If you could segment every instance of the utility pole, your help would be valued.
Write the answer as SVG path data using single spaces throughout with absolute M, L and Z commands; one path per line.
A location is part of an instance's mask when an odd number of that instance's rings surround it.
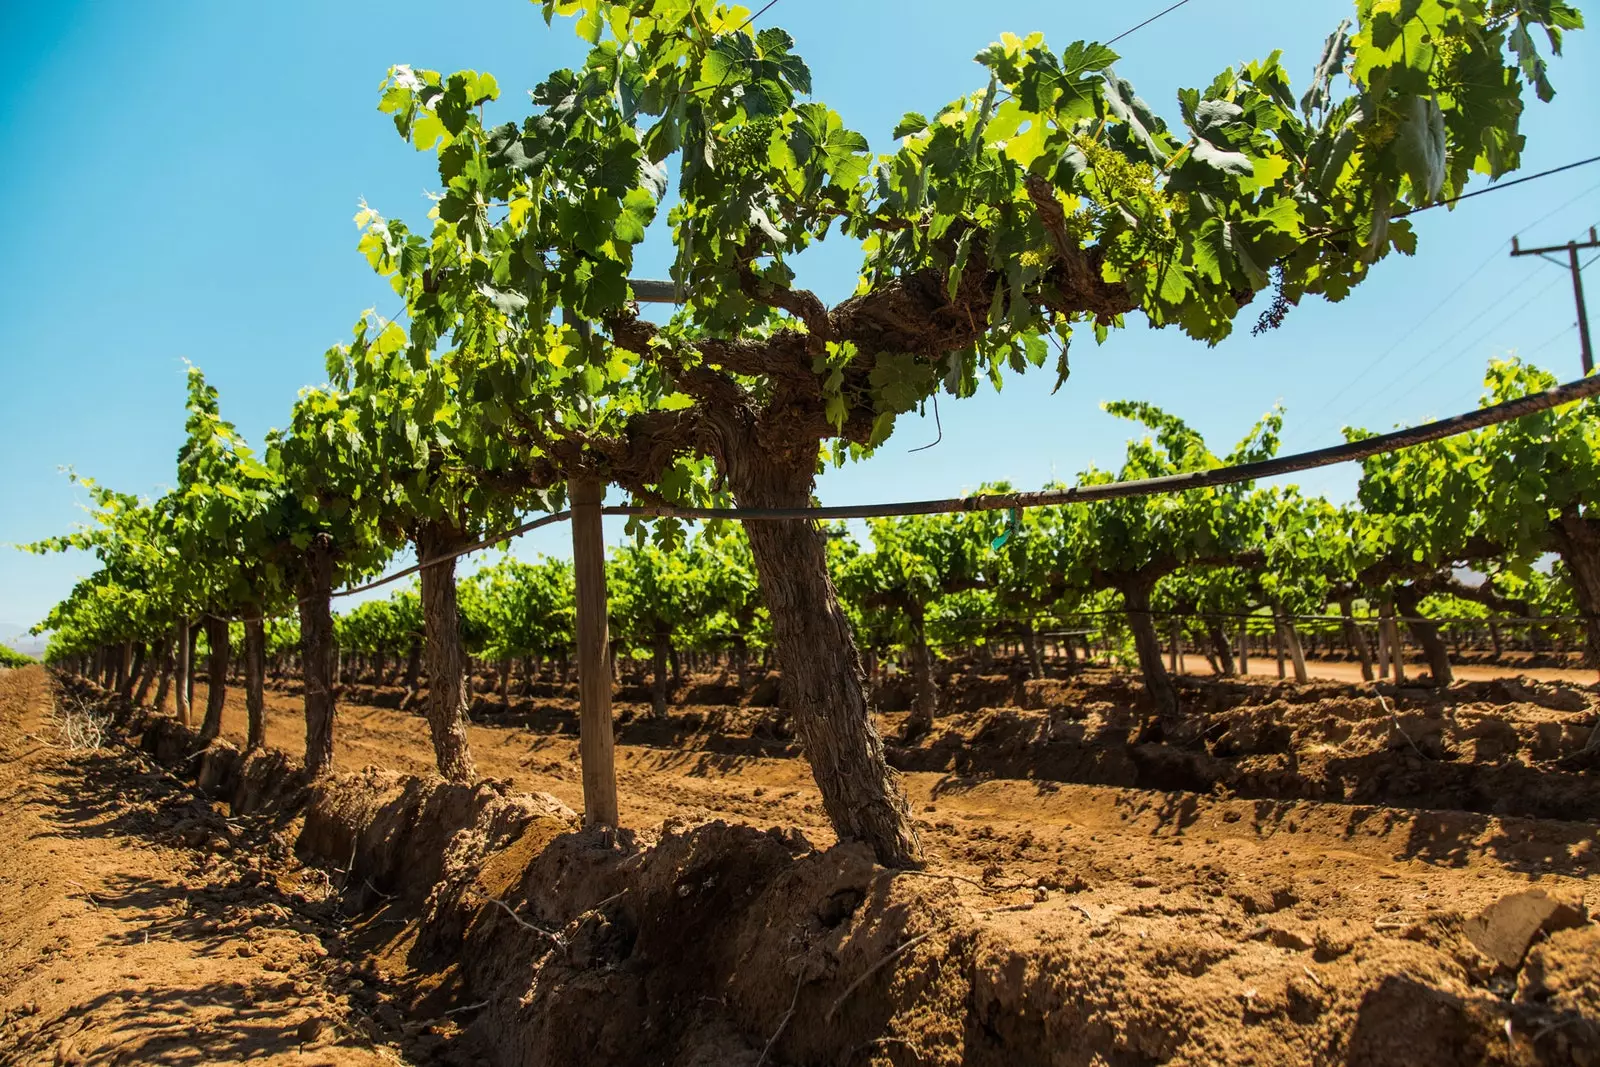
M 1600 240 L 1595 227 L 1590 227 L 1588 240 L 1584 242 L 1570 241 L 1564 245 L 1525 249 L 1521 248 L 1516 237 L 1512 238 L 1512 256 L 1538 255 L 1550 262 L 1571 270 L 1581 347 L 1582 370 L 1586 375 L 1593 370 L 1594 360 L 1581 277 L 1582 265 L 1579 260 L 1579 250 L 1600 248 Z M 1566 262 L 1552 258 L 1550 253 L 1567 253 Z

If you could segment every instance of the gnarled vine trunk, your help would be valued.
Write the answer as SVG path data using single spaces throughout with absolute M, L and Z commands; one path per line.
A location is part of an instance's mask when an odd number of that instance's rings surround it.
M 142 662 L 138 683 L 133 698 L 134 705 L 143 705 L 146 701 L 160 667 L 161 661 L 164 657 L 165 639 L 147 645 L 139 657 Z
M 301 662 L 306 733 L 305 769 L 310 777 L 315 778 L 331 770 L 334 753 L 334 725 L 336 709 L 336 689 L 334 679 L 337 651 L 331 608 L 333 577 L 333 547 L 326 535 L 318 535 L 304 553 L 304 570 L 298 586 L 302 650 Z
M 920 863 L 920 847 L 897 774 L 887 765 L 882 741 L 872 722 L 861 659 L 827 568 L 824 535 L 815 522 L 807 520 L 744 522 L 765 601 L 771 614 L 776 658 L 782 677 L 781 701 L 790 711 L 831 822 L 840 838 L 865 842 L 883 865 L 898 867 Z M 818 451 L 814 438 L 775 431 L 760 435 L 749 411 L 728 413 L 729 423 L 721 426 L 720 458 L 739 507 L 802 508 L 811 502 Z
M 1434 685 L 1440 687 L 1449 686 L 1454 679 L 1447 646 L 1441 637 L 1436 623 L 1421 617 L 1419 613 L 1420 597 L 1413 586 L 1398 586 L 1395 590 L 1395 603 L 1411 634 L 1422 648 L 1429 665 Z
M 228 620 L 211 614 L 206 614 L 204 626 L 209 647 L 208 662 L 208 684 L 207 703 L 200 730 L 201 743 L 208 743 L 218 737 L 221 731 L 223 707 L 227 689 L 228 680 L 227 676 L 229 653 Z
M 665 718 L 668 713 L 668 676 L 670 652 L 670 633 L 663 629 L 657 629 L 654 634 L 652 646 L 652 715 L 657 718 Z
M 1220 622 L 1214 620 L 1207 622 L 1207 636 L 1221 676 L 1235 676 L 1235 665 L 1229 640 Z
M 173 665 L 172 640 L 164 635 L 157 644 L 159 661 L 156 665 L 157 680 L 155 697 L 151 706 L 158 712 L 164 711 L 168 692 L 171 684 Z
M 1586 667 L 1600 668 L 1600 522 L 1569 511 L 1561 515 L 1553 525 L 1554 546 L 1568 569 L 1575 600 L 1585 628 L 1585 647 L 1583 663 Z
M 1165 718 L 1175 717 L 1179 711 L 1177 692 L 1163 662 L 1163 652 L 1150 608 L 1150 599 L 1153 583 L 1131 578 L 1117 586 L 1124 598 L 1128 619 L 1145 684 L 1156 713 Z
M 265 744 L 264 700 L 265 634 L 260 606 L 247 605 L 244 610 L 243 628 L 244 634 L 242 654 L 247 716 L 247 748 L 253 749 Z
M 1275 621 L 1289 655 L 1296 682 L 1302 684 L 1308 682 L 1308 676 L 1304 652 L 1299 637 L 1298 632 L 1291 619 L 1280 614 Z
M 1353 610 L 1353 597 L 1343 597 L 1339 601 L 1341 611 L 1343 632 L 1346 642 L 1358 657 L 1362 674 L 1364 680 L 1370 682 L 1374 679 L 1372 658 L 1364 636 L 1354 619 Z
M 1030 677 L 1035 680 L 1040 680 L 1046 678 L 1046 672 L 1041 639 L 1031 621 L 1024 624 L 1023 635 L 1023 641 L 1028 657 Z
M 468 701 L 466 660 L 461 641 L 454 558 L 445 558 L 469 541 L 441 524 L 426 524 L 418 529 L 416 544 L 421 571 L 421 595 L 424 624 L 424 653 L 429 685 L 426 712 L 439 773 L 450 781 L 469 782 L 475 774 L 466 731 Z
M 938 703 L 937 687 L 933 679 L 932 658 L 926 636 L 925 608 L 920 604 L 912 604 L 908 611 L 910 634 L 907 650 L 914 691 L 913 700 L 904 731 L 904 738 L 909 741 L 925 735 L 932 730 Z

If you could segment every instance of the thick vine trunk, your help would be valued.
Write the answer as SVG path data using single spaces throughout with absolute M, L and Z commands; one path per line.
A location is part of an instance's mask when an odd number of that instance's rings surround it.
M 1364 681 L 1372 682 L 1374 678 L 1372 659 L 1364 636 L 1354 619 L 1352 598 L 1344 597 L 1339 600 L 1342 619 L 1341 624 L 1346 642 L 1358 657 Z
M 938 691 L 933 677 L 932 656 L 927 643 L 924 607 L 915 603 L 909 610 L 910 634 L 907 651 L 914 692 L 910 713 L 905 725 L 904 739 L 909 741 L 926 735 L 932 730 L 938 703 Z
M 229 625 L 226 619 L 208 614 L 204 625 L 209 647 L 208 664 L 208 685 L 207 704 L 200 731 L 201 743 L 207 743 L 220 736 L 224 702 L 228 685 Z
M 134 644 L 130 639 L 116 647 L 115 658 L 115 672 L 113 683 L 110 687 L 117 695 L 127 698 L 133 682 L 132 669 L 134 654 Z
M 425 640 L 425 657 L 429 686 L 426 710 L 438 771 L 447 781 L 468 782 L 475 776 L 466 731 L 468 703 L 466 660 L 461 641 L 454 559 L 444 559 L 468 541 L 453 531 L 434 523 L 419 528 L 417 539 L 418 558 L 421 565 L 421 592 Z
M 175 670 L 175 662 L 176 656 L 174 650 L 176 643 L 168 638 L 164 643 L 166 649 L 153 705 L 154 709 L 159 712 L 165 712 L 168 693 L 172 686 Z
M 188 619 L 184 618 L 178 622 L 175 639 L 175 653 L 176 661 L 174 670 L 175 692 L 175 711 L 179 722 L 186 727 L 191 724 L 192 692 L 192 660 L 194 644 L 192 627 Z
M 771 614 L 776 657 L 782 679 L 782 702 L 790 711 L 834 829 L 841 839 L 862 841 L 871 847 L 881 863 L 899 868 L 920 863 L 920 847 L 896 773 L 887 764 L 882 742 L 872 722 L 861 659 L 827 568 L 823 531 L 812 521 L 792 520 L 745 522 L 764 599 Z M 739 507 L 801 507 L 810 505 L 818 450 L 808 437 L 804 445 L 778 431 L 762 436 L 747 424 L 727 427 L 721 458 Z
M 1491 641 L 1493 658 L 1496 663 L 1503 663 L 1504 650 L 1502 638 L 1499 626 L 1496 620 L 1492 617 L 1487 620 L 1487 627 Z
M 140 667 L 137 684 L 132 699 L 134 704 L 143 705 L 147 699 L 155 678 L 163 654 L 161 641 L 142 645 L 137 657 Z
M 1553 524 L 1555 546 L 1568 570 L 1577 608 L 1583 620 L 1585 636 L 1584 667 L 1600 668 L 1600 520 L 1588 519 L 1576 514 L 1564 514 Z
M 1029 661 L 1030 675 L 1031 679 L 1040 680 L 1045 678 L 1046 674 L 1041 641 L 1031 621 L 1024 624 L 1023 639 Z
M 305 769 L 313 779 L 329 772 L 333 764 L 336 703 L 335 672 L 337 649 L 331 609 L 333 578 L 333 550 L 327 535 L 318 535 L 304 553 L 304 570 L 298 588 L 302 646 L 301 661 L 306 737 Z
M 142 642 L 128 642 L 126 655 L 128 669 L 119 693 L 124 699 L 132 701 L 136 690 L 143 676 L 146 659 L 146 645 Z
M 1308 681 L 1308 676 L 1304 653 L 1297 630 L 1290 619 L 1280 616 L 1276 622 L 1288 651 L 1297 683 L 1303 684 Z
M 1231 646 L 1221 623 L 1213 620 L 1207 623 L 1207 633 L 1213 656 L 1217 663 L 1221 676 L 1234 676 L 1236 672 Z
M 187 636 L 187 651 L 185 683 L 186 701 L 186 707 L 191 715 L 194 704 L 194 694 L 197 672 L 196 652 L 202 627 L 192 623 L 188 625 Z
M 1153 616 L 1150 609 L 1150 597 L 1153 583 L 1132 579 L 1117 586 L 1122 594 L 1142 673 L 1155 713 L 1164 718 L 1176 717 L 1179 710 L 1177 691 L 1163 662 L 1163 649 L 1155 628 Z
M 242 654 L 247 716 L 247 748 L 252 749 L 265 745 L 264 696 L 265 649 L 265 634 L 260 608 L 254 605 L 245 607 L 243 624 L 244 634 Z
M 1419 613 L 1420 597 L 1413 586 L 1399 586 L 1395 592 L 1395 602 L 1400 614 L 1405 620 L 1407 628 L 1423 650 L 1431 671 L 1433 684 L 1438 687 L 1449 686 L 1454 680 L 1448 649 L 1440 635 L 1437 623 L 1421 617 Z
M 658 719 L 667 717 L 669 680 L 668 676 L 670 652 L 670 634 L 664 630 L 657 630 L 654 636 L 652 647 L 652 715 Z

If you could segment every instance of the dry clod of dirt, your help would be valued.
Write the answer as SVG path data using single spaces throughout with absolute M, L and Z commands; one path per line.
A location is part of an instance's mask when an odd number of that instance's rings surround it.
M 1559 899 L 1536 887 L 1501 898 L 1465 923 L 1465 935 L 1476 947 L 1502 968 L 1513 971 L 1519 967 L 1537 938 L 1559 931 L 1584 926 L 1588 917 L 1581 897 L 1573 901 Z

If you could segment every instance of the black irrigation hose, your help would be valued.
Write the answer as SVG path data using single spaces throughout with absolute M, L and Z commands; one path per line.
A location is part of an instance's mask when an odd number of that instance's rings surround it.
M 1600 375 L 1593 375 L 1538 393 L 1425 424 L 1289 456 L 1190 473 L 1033 492 L 979 495 L 912 502 L 800 508 L 693 508 L 647 505 L 603 507 L 602 514 L 617 516 L 752 520 L 844 519 L 1035 508 L 1176 492 L 1243 482 L 1357 460 L 1434 441 L 1556 408 L 1560 405 L 1600 395 Z
M 1600 375 L 1592 375 L 1545 391 L 1410 428 L 1288 456 L 1191 473 L 1034 492 L 979 495 L 923 501 L 826 507 L 761 509 L 747 508 L 694 508 L 659 505 L 625 505 L 602 507 L 601 513 L 608 516 L 765 521 L 843 519 L 1038 508 L 1183 491 L 1242 482 L 1353 461 L 1454 436 L 1600 395 Z M 571 517 L 569 510 L 542 517 L 485 538 L 426 564 L 420 563 L 374 581 L 332 594 L 335 599 L 374 589 L 467 554 Z

